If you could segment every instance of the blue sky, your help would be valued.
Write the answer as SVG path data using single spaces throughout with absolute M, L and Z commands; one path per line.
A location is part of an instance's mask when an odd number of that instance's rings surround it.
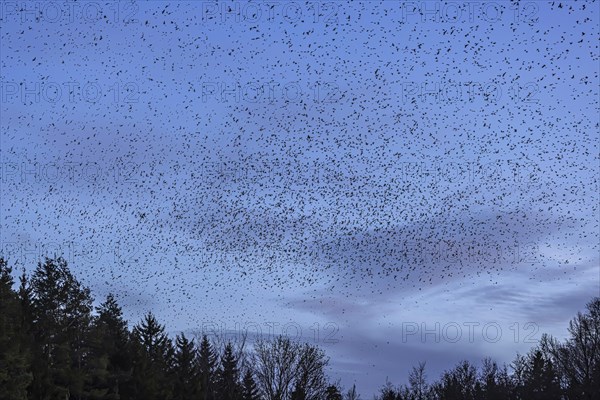
M 497 2 L 178 2 L 3 2 L 0 16 L 1 178 L 0 208 L 2 252 L 16 265 L 31 270 L 39 255 L 62 253 L 99 299 L 114 291 L 132 324 L 150 309 L 175 333 L 217 326 L 232 337 L 244 327 L 252 332 L 297 334 L 324 347 L 332 360 L 331 376 L 369 396 L 386 380 L 403 383 L 411 366 L 427 360 L 430 379 L 461 359 L 479 360 L 488 355 L 507 362 L 546 332 L 564 336 L 568 320 L 600 291 L 598 247 L 598 2 L 565 1 Z

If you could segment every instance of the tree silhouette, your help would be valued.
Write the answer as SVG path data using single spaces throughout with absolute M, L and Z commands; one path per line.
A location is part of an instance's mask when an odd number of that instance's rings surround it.
M 198 371 L 200 378 L 200 400 L 211 400 L 215 399 L 215 389 L 217 358 L 212 346 L 206 335 L 203 335 L 198 354 Z
M 244 375 L 243 380 L 242 396 L 242 400 L 260 400 L 260 393 L 259 391 L 251 370 L 247 369 Z
M 256 342 L 254 363 L 257 379 L 262 392 L 267 400 L 279 400 L 293 397 L 311 400 L 324 399 L 327 386 L 324 369 L 328 365 L 328 360 L 322 350 L 308 344 L 302 344 L 292 341 L 288 338 L 279 336 L 271 341 L 260 340 Z
M 344 392 L 338 384 L 329 384 L 325 375 L 328 359 L 320 348 L 284 337 L 257 341 L 250 352 L 226 342 L 219 355 L 216 350 L 223 343 L 212 344 L 204 334 L 198 347 L 182 333 L 172 341 L 151 311 L 130 331 L 115 297 L 109 294 L 104 302 L 93 310 L 91 293 L 71 273 L 64 258 L 46 259 L 38 264 L 30 278 L 23 272 L 16 291 L 11 267 L 0 257 L 0 400 L 139 400 L 360 400 L 355 385 Z M 395 386 L 387 380 L 375 398 L 381 400 L 600 400 L 600 298 L 595 298 L 586 305 L 586 311 L 575 316 L 568 325 L 569 338 L 562 342 L 546 334 L 526 355 L 516 355 L 509 369 L 488 358 L 483 360 L 479 369 L 468 361 L 462 361 L 430 383 L 425 373 L 425 363 L 420 363 L 409 372 L 407 385 Z
M 478 389 L 477 398 L 487 400 L 501 400 L 510 398 L 511 390 L 511 383 L 506 366 L 500 368 L 497 363 L 489 358 L 483 360 L 482 369 L 480 375 L 480 384 Z
M 340 390 L 337 385 L 332 385 L 327 386 L 325 400 L 343 400 L 342 394 L 341 394 Z
M 159 323 L 153 314 L 149 312 L 140 323 L 133 328 L 132 334 L 133 342 L 136 352 L 136 360 L 133 375 L 136 392 L 136 397 L 151 400 L 162 400 L 172 398 L 172 380 L 169 379 L 173 359 L 174 351 L 171 341 L 165 332 L 165 327 Z
M 237 360 L 234 354 L 232 344 L 228 342 L 225 346 L 221 359 L 221 364 L 217 371 L 218 395 L 219 399 L 226 400 L 235 400 L 239 398 L 241 394 L 240 380 Z
M 553 362 L 566 394 L 569 398 L 588 399 L 595 399 L 600 398 L 600 298 L 595 298 L 586 305 L 587 313 L 579 313 L 570 322 L 568 330 L 570 336 L 565 343 L 560 343 L 555 339 L 546 335 L 542 336 L 541 346 L 548 358 Z
M 345 395 L 344 400 L 361 400 L 361 398 L 356 389 L 356 385 L 354 383 L 353 386 L 349 389 L 348 390 Z
M 411 400 L 425 400 L 428 393 L 429 389 L 427 382 L 425 371 L 425 362 L 421 362 L 417 367 L 413 367 L 410 373 L 408 378 L 409 384 L 409 388 L 408 392 L 402 397 L 407 397 L 406 394 L 410 395 Z
M 33 378 L 30 372 L 31 357 L 30 350 L 27 346 L 28 342 L 24 340 L 26 333 L 23 328 L 21 304 L 18 295 L 12 289 L 14 281 L 11 275 L 12 270 L 4 260 L 0 258 L 0 398 L 8 400 L 22 400 L 27 399 L 27 389 Z
M 452 369 L 443 373 L 440 381 L 433 385 L 433 391 L 434 395 L 441 399 L 454 400 L 476 400 L 477 384 L 477 374 L 476 369 L 472 364 L 465 360 L 459 363 Z
M 122 312 L 113 295 L 109 294 L 104 302 L 96 308 L 96 315 L 93 322 L 89 340 L 92 351 L 89 359 L 90 369 L 89 375 L 90 399 L 96 399 L 117 400 L 124 396 L 132 394 L 131 379 L 133 364 L 130 341 L 130 336 L 127 326 L 127 322 L 123 319 Z
M 193 340 L 189 341 L 183 333 L 176 337 L 173 370 L 175 384 L 174 387 L 174 400 L 181 400 L 192 399 L 196 397 L 199 391 L 199 370 L 196 358 L 196 349 Z
M 82 286 L 70 272 L 64 259 L 60 258 L 53 260 L 47 258 L 43 263 L 39 263 L 31 278 L 33 331 L 35 342 L 39 344 L 32 367 L 34 376 L 32 396 L 42 398 L 51 398 L 80 397 L 85 396 L 85 361 L 90 350 L 87 338 L 91 321 L 92 301 L 90 290 Z

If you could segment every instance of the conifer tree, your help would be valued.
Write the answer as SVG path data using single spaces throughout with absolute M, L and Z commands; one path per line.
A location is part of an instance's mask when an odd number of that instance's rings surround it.
M 174 400 L 184 400 L 196 398 L 199 390 L 199 376 L 198 365 L 196 361 L 196 350 L 194 342 L 187 339 L 183 333 L 176 337 L 174 361 L 173 369 L 175 382 Z
M 241 391 L 239 381 L 239 372 L 237 364 L 237 360 L 234 354 L 233 348 L 231 343 L 226 343 L 221 359 L 221 364 L 219 368 L 217 377 L 219 398 L 221 400 L 236 400 L 239 398 Z
M 136 398 L 142 398 L 146 400 L 171 400 L 173 391 L 172 382 L 170 378 L 172 362 L 174 352 L 172 343 L 165 331 L 165 327 L 159 323 L 153 314 L 149 312 L 140 323 L 133 328 L 132 333 L 133 342 L 136 348 L 135 355 L 136 359 L 135 362 L 133 375 L 136 393 Z
M 21 305 L 17 294 L 13 289 L 14 280 L 11 275 L 12 270 L 4 259 L 0 257 L 0 399 L 11 400 L 27 400 L 27 388 L 33 379 L 30 370 L 31 356 L 24 340 L 25 333 L 23 329 Z
M 260 400 L 260 394 L 256 383 L 251 370 L 247 369 L 244 375 L 242 383 L 243 388 L 242 391 L 242 400 Z
M 46 258 L 44 262 L 39 263 L 31 278 L 31 293 L 32 333 L 37 346 L 32 364 L 34 380 L 31 394 L 33 398 L 63 399 L 71 396 L 76 398 L 85 396 L 85 364 L 89 351 L 89 343 L 87 339 L 91 322 L 92 298 L 89 289 L 81 285 L 69 271 L 66 261 L 62 258 L 52 259 Z
M 200 378 L 200 400 L 215 400 L 215 380 L 217 361 L 217 357 L 214 352 L 213 348 L 206 335 L 203 335 L 198 354 L 198 366 Z
M 90 368 L 88 380 L 90 387 L 90 399 L 114 400 L 121 399 L 123 394 L 131 393 L 132 356 L 127 323 L 123 318 L 122 312 L 113 295 L 109 294 L 104 302 L 96 309 L 97 315 L 94 319 L 90 340 L 93 354 L 90 358 Z
M 520 391 L 522 397 L 533 400 L 560 400 L 562 396 L 557 374 L 552 362 L 544 357 L 543 352 L 539 349 L 533 349 L 528 355 L 526 359 L 523 384 Z

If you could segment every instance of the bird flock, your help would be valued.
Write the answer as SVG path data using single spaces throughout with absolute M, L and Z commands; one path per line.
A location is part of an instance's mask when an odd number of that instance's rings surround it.
M 272 5 L 262 2 L 135 2 L 99 3 L 58 16 L 34 1 L 28 11 L 3 7 L 1 31 L 1 220 L 3 253 L 29 271 L 37 257 L 59 253 L 70 260 L 76 274 L 97 293 L 115 292 L 127 310 L 166 309 L 174 319 L 195 307 L 246 310 L 267 314 L 265 299 L 344 297 L 415 291 L 487 275 L 490 284 L 501 284 L 505 273 L 519 271 L 532 281 L 579 280 L 577 266 L 598 260 L 598 3 L 573 1 L 495 2 L 500 12 L 463 2 L 306 2 Z M 201 320 L 201 314 L 185 318 Z

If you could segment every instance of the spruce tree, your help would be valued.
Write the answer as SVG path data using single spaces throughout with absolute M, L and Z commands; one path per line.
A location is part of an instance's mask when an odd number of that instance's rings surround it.
M 206 335 L 203 336 L 198 353 L 198 368 L 200 379 L 200 400 L 215 400 L 215 381 L 217 358 L 214 352 L 213 348 Z
M 165 327 L 159 323 L 153 314 L 149 312 L 140 323 L 133 328 L 132 335 L 136 349 L 136 356 L 134 370 L 134 378 L 136 390 L 136 398 L 142 398 L 146 400 L 168 400 L 172 399 L 172 383 L 170 375 L 171 373 L 172 359 L 174 354 L 173 346 L 165 331 Z
M 31 297 L 32 331 L 36 346 L 34 360 L 32 364 L 34 379 L 30 393 L 33 398 L 63 399 L 67 397 L 85 397 L 86 361 L 90 352 L 88 338 L 91 319 L 92 299 L 89 289 L 81 285 L 70 272 L 65 260 L 61 258 L 53 259 L 46 258 L 44 262 L 39 263 L 31 278 Z
M 175 382 L 174 397 L 175 400 L 184 400 L 196 398 L 199 390 L 199 377 L 198 366 L 196 360 L 196 349 L 193 341 L 188 340 L 184 334 L 176 336 L 176 345 L 173 370 Z
M 541 350 L 536 348 L 529 353 L 525 366 L 523 387 L 521 392 L 523 397 L 533 400 L 560 400 L 562 396 L 557 374 L 551 361 L 545 358 Z
M 12 270 L 4 259 L 0 257 L 0 399 L 11 400 L 27 400 L 27 388 L 33 379 L 30 370 L 31 356 L 24 340 L 25 334 L 23 329 L 21 305 L 17 293 L 12 289 L 14 281 L 11 275 Z
M 224 349 L 221 359 L 221 364 L 219 369 L 217 378 L 218 382 L 218 391 L 220 400 L 237 400 L 240 395 L 239 372 L 237 364 L 237 360 L 234 354 L 232 345 L 231 343 L 227 343 Z
M 259 400 L 260 396 L 259 391 L 251 370 L 247 369 L 244 375 L 242 383 L 243 388 L 242 389 L 242 400 Z
M 93 350 L 93 354 L 90 358 L 89 384 L 90 388 L 90 399 L 117 400 L 131 392 L 130 386 L 132 367 L 132 357 L 127 322 L 123 319 L 122 312 L 113 295 L 109 294 L 104 302 L 96 309 L 97 315 L 94 319 L 90 340 L 90 344 Z

